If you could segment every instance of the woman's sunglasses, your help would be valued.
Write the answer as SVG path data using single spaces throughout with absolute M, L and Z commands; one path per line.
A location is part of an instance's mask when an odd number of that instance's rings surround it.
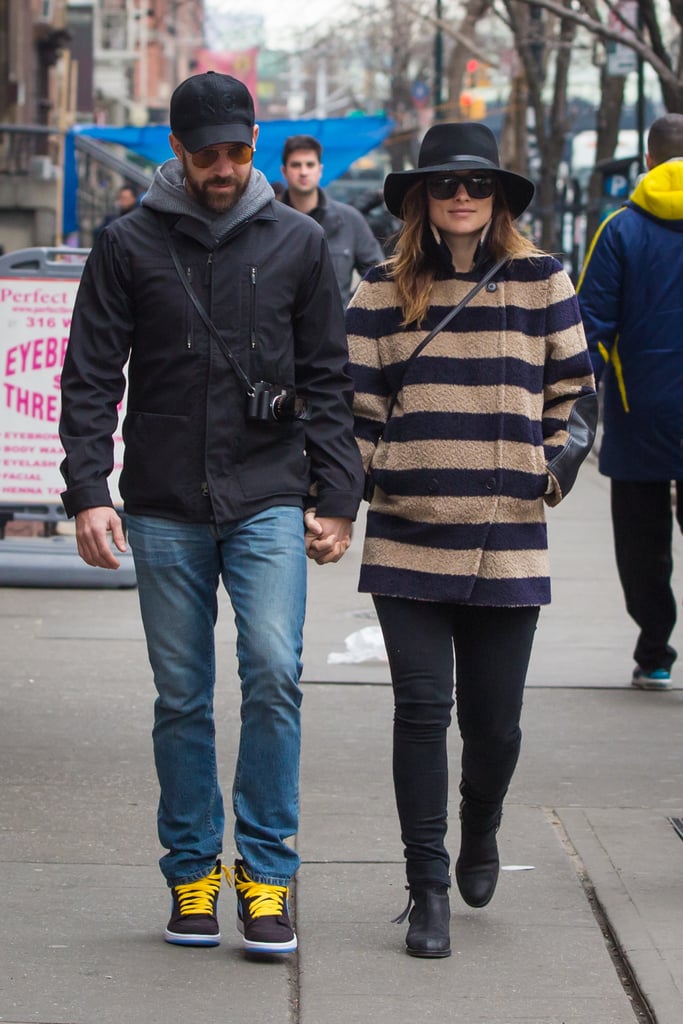
M 253 158 L 254 150 L 251 146 L 241 143 L 228 144 L 224 154 L 233 163 L 239 165 L 247 165 Z M 199 169 L 206 169 L 212 166 L 219 158 L 221 154 L 218 149 L 210 148 L 203 148 L 196 152 L 190 154 L 190 158 L 194 166 Z
M 462 184 L 469 197 L 475 199 L 483 199 L 488 198 L 495 192 L 495 180 L 493 176 L 482 174 L 475 174 L 466 176 L 431 177 L 427 179 L 427 189 L 430 196 L 438 200 L 444 200 L 453 198 Z

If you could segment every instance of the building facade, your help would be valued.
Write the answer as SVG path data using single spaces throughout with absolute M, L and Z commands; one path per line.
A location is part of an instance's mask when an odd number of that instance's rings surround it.
M 0 0 L 0 247 L 7 252 L 34 245 L 49 246 L 62 243 L 61 228 L 63 147 L 65 132 L 75 123 L 131 124 L 166 123 L 170 97 L 175 84 L 194 71 L 197 52 L 204 47 L 205 0 Z M 92 156 L 84 161 L 83 182 L 88 196 L 85 237 L 79 242 L 89 245 L 95 222 L 109 211 L 122 176 Z

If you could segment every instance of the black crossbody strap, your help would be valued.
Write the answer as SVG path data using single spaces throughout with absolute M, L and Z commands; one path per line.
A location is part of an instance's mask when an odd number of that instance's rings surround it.
M 187 293 L 205 325 L 218 344 L 226 358 L 245 387 L 248 396 L 254 396 L 253 385 L 209 316 L 193 289 L 184 271 L 170 233 L 167 222 L 163 215 L 159 216 L 162 232 L 174 264 L 177 274 Z
M 503 257 L 495 263 L 477 283 L 422 340 L 413 351 L 406 362 L 398 386 L 392 394 L 387 415 L 387 421 L 391 415 L 408 370 L 416 358 L 433 339 L 465 306 L 493 277 L 501 267 L 508 262 L 509 257 Z

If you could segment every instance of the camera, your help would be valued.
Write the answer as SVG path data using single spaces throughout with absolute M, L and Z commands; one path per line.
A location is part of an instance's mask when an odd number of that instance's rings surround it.
M 310 418 L 310 413 L 307 401 L 297 396 L 294 388 L 276 385 L 264 381 L 260 381 L 252 384 L 247 396 L 247 418 L 253 420 L 264 422 L 290 422 L 296 420 L 305 420 Z

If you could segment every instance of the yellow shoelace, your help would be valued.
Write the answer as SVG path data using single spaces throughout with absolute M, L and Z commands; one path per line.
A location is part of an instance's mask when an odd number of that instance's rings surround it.
M 244 898 L 250 901 L 249 913 L 252 918 L 256 918 L 264 916 L 277 916 L 282 915 L 289 888 L 255 882 L 244 875 L 240 877 L 236 872 L 234 882 L 236 888 Z
M 174 887 L 178 899 L 178 903 L 181 916 L 193 915 L 212 916 L 215 912 L 215 904 L 221 885 L 221 871 L 215 869 L 210 875 L 191 883 L 182 884 Z

